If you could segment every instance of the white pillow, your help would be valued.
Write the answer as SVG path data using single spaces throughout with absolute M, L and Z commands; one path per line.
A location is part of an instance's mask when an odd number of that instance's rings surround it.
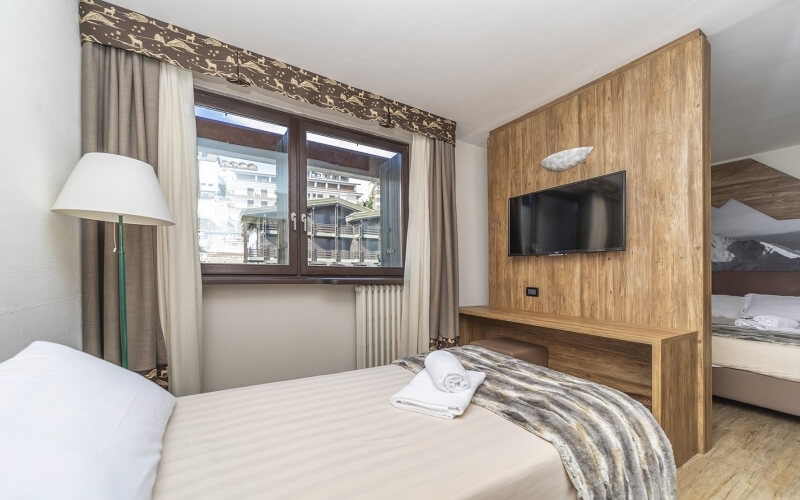
M 175 398 L 166 391 L 139 375 L 79 351 L 58 344 L 36 341 L 12 358 L 0 364 L 0 498 L 74 499 L 150 499 L 161 452 L 163 435 L 175 404 Z
M 768 315 L 781 317 L 800 321 L 800 297 L 792 296 L 764 295 L 760 294 L 747 294 L 745 297 L 745 303 L 743 309 L 742 317 L 748 318 L 752 318 L 758 315 Z
M 725 295 L 712 295 L 712 317 L 735 319 L 740 317 L 745 303 L 745 297 Z

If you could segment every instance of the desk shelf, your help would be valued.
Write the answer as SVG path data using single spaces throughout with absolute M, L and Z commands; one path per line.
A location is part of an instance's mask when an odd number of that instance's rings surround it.
M 505 336 L 542 345 L 548 348 L 550 355 L 549 364 L 550 368 L 606 385 L 621 391 L 647 395 L 652 398 L 652 412 L 672 443 L 676 461 L 679 466 L 697 452 L 697 428 L 695 421 L 697 410 L 695 360 L 696 354 L 697 332 L 654 328 L 587 320 L 581 318 L 495 309 L 485 306 L 460 307 L 460 338 L 462 346 L 478 339 Z

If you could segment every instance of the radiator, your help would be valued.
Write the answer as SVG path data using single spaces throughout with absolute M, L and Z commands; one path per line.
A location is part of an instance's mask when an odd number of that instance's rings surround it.
M 355 287 L 356 299 L 356 356 L 357 368 L 365 368 L 389 364 L 397 358 L 401 321 L 402 285 L 360 285 Z

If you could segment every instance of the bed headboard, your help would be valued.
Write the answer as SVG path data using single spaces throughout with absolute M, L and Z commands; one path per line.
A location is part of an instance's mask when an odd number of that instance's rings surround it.
M 712 271 L 712 294 L 718 294 L 742 296 L 748 293 L 754 293 L 774 295 L 783 295 L 800 296 L 800 271 Z

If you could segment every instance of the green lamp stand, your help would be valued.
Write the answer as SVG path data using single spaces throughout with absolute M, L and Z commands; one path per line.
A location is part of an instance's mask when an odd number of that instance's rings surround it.
M 174 225 L 174 221 L 152 166 L 136 159 L 109 153 L 87 153 L 80 160 L 66 182 L 52 208 L 53 212 L 86 219 L 117 223 L 118 250 L 119 318 L 120 358 L 122 367 L 128 368 L 128 347 L 125 256 L 123 223 L 143 225 Z
M 118 221 L 118 237 L 119 245 L 117 250 L 118 264 L 119 308 L 119 329 L 121 357 L 121 366 L 128 369 L 128 352 L 127 329 L 127 314 L 126 291 L 125 255 L 124 244 L 123 216 L 119 214 Z

